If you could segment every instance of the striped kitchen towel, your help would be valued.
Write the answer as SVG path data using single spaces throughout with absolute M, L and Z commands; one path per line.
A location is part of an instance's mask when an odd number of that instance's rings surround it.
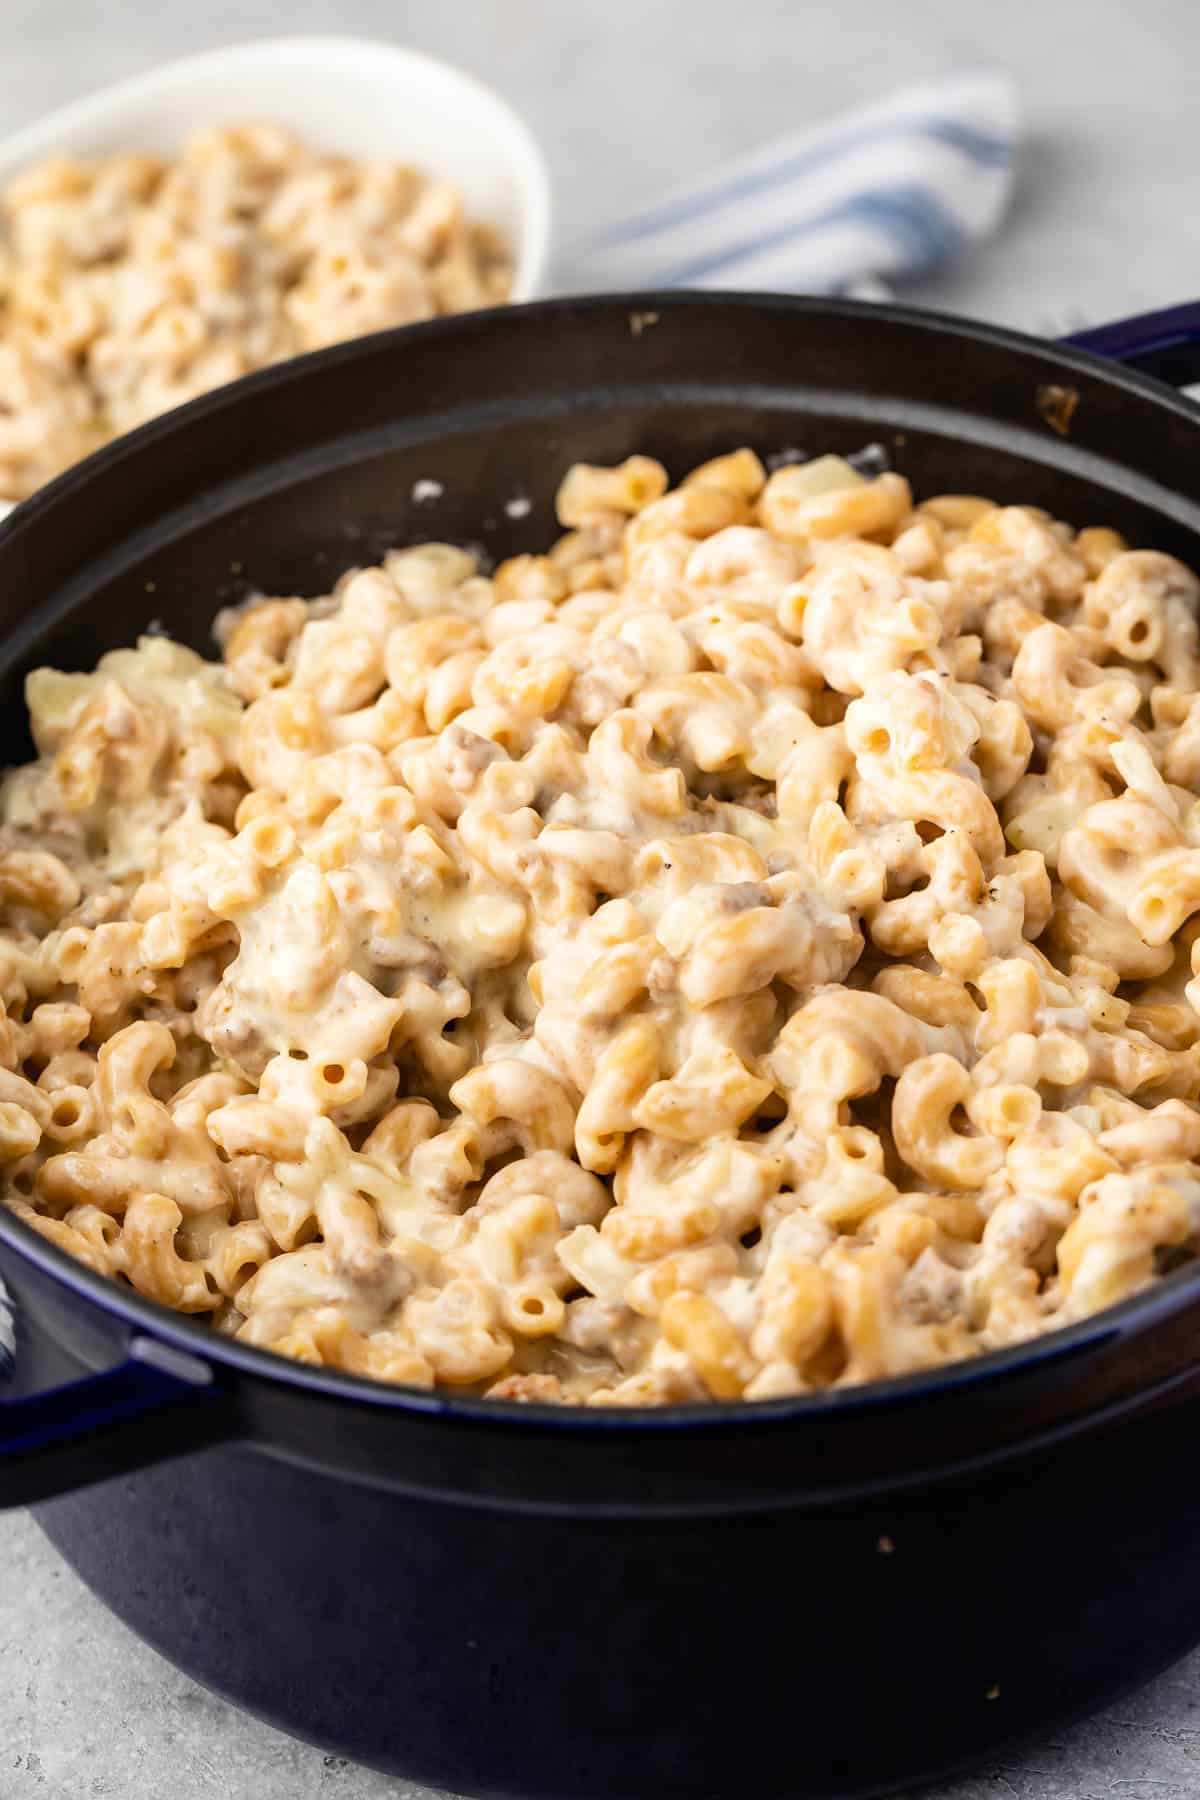
M 731 288 L 818 293 L 884 293 L 887 279 L 924 270 L 956 256 L 995 229 L 1010 197 L 1020 112 L 1014 81 L 1001 71 L 964 72 L 903 91 L 879 104 L 769 144 L 599 232 L 564 252 L 554 276 L 559 291 L 614 290 L 647 287 Z

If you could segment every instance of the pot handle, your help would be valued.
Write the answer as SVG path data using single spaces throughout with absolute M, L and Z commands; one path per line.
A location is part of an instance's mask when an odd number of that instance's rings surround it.
M 1200 381 L 1200 301 L 1185 303 L 1089 329 L 1066 337 L 1064 343 L 1118 362 L 1180 388 Z
M 47 1391 L 16 1399 L 0 1399 L 0 1508 L 30 1505 L 216 1442 L 234 1435 L 228 1393 L 204 1360 L 140 1335 L 130 1339 L 126 1360 L 115 1367 Z

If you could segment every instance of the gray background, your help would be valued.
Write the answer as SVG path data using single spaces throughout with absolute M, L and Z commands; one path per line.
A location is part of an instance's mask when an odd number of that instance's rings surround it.
M 450 57 L 500 88 L 525 114 L 551 160 L 559 228 L 585 229 L 632 206 L 649 192 L 779 133 L 953 66 L 998 60 L 1019 76 L 1027 109 L 1027 139 L 1014 211 L 1001 237 L 963 265 L 913 287 L 913 299 L 1047 332 L 1200 294 L 1200 133 L 1195 125 L 1200 19 L 1198 0 L 1140 0 L 1138 7 L 1080 0 L 841 0 L 661 0 L 483 0 L 339 0 L 210 0 L 185 6 L 176 0 L 0 0 L 0 134 L 79 94 L 181 52 L 277 31 L 344 30 L 388 37 Z M 108 1617 L 20 1514 L 0 1519 L 0 1800 L 419 1800 L 422 1792 L 325 1757 L 241 1716 L 190 1683 Z M 1193 1800 L 1200 1792 L 1200 1654 L 1130 1701 L 1036 1749 L 939 1793 L 936 1800 Z M 1030 1628 L 1053 1598 L 1053 1544 L 1043 1570 L 1030 1570 Z

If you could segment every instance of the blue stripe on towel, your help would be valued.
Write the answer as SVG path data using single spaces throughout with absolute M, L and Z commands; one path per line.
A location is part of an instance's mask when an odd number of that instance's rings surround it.
M 982 167 L 1003 168 L 1011 161 L 1014 146 L 1010 139 L 942 118 L 897 118 L 872 127 L 851 127 L 770 166 L 731 176 L 697 192 L 668 201 L 606 229 L 590 240 L 590 248 L 613 248 L 679 225 L 806 175 L 847 153 L 869 146 L 921 137 L 949 145 Z
M 791 242 L 799 242 L 821 230 L 840 225 L 865 225 L 894 240 L 912 270 L 935 264 L 960 252 L 966 246 L 967 236 L 932 189 L 917 185 L 904 184 L 853 196 L 817 216 L 757 237 L 750 237 L 703 258 L 676 267 L 662 276 L 664 287 L 685 286 L 730 265 Z

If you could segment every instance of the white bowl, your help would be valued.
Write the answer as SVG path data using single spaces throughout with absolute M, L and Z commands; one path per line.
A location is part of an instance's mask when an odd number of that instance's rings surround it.
M 549 238 L 549 184 L 544 160 L 528 129 L 505 101 L 473 78 L 427 55 L 378 41 L 338 36 L 296 36 L 239 44 L 179 60 L 107 88 L 59 110 L 0 141 L 0 185 L 32 163 L 55 153 L 91 156 L 131 149 L 175 153 L 191 129 L 251 118 L 276 120 L 323 148 L 355 156 L 408 161 L 456 182 L 471 214 L 502 229 L 514 253 L 513 301 L 527 300 L 538 294 L 545 276 Z

